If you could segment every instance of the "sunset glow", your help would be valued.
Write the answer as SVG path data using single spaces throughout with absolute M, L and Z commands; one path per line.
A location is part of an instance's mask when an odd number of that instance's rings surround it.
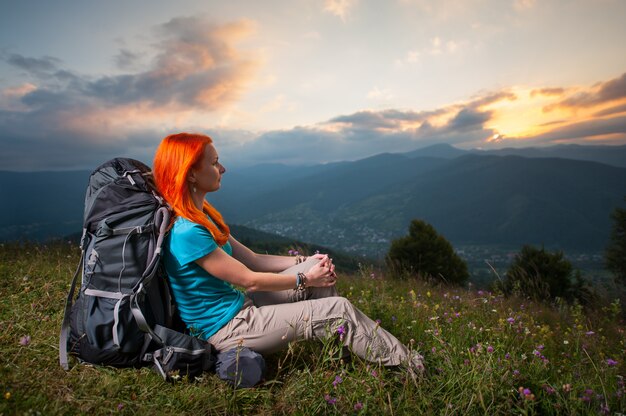
M 226 2 L 190 0 L 179 3 L 140 0 L 125 6 L 123 15 L 106 3 L 76 3 L 60 12 L 54 4 L 42 1 L 34 8 L 17 1 L 4 6 L 0 21 L 0 139 L 7 152 L 0 157 L 0 169 L 15 170 L 46 169 L 46 165 L 76 168 L 93 164 L 72 159 L 74 145 L 93 151 L 93 161 L 127 152 L 140 159 L 149 159 L 161 137 L 173 131 L 201 131 L 213 135 L 224 156 L 244 165 L 263 159 L 268 162 L 301 161 L 307 163 L 357 159 L 382 152 L 403 152 L 441 142 L 461 147 L 545 146 L 560 143 L 626 144 L 626 46 L 625 3 L 617 0 L 572 2 L 498 1 L 470 2 L 405 0 L 381 3 L 370 0 L 307 0 L 303 2 Z M 305 156 L 298 150 L 314 143 L 319 150 Z M 112 28 L 105 33 L 93 29 L 106 26 Z

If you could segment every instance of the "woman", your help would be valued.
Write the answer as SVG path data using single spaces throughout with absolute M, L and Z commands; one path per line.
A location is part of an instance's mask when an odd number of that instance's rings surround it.
M 337 293 L 335 267 L 327 255 L 317 255 L 306 258 L 256 254 L 235 239 L 218 211 L 205 200 L 206 194 L 219 190 L 221 177 L 225 172 L 211 139 L 206 135 L 182 133 L 165 137 L 156 151 L 153 170 L 157 188 L 176 214 L 165 244 L 164 262 L 174 296 L 181 316 L 191 333 L 212 343 L 218 351 L 226 350 L 238 345 L 243 345 L 263 354 L 286 348 L 289 342 L 297 340 L 328 337 L 328 331 L 340 333 L 342 342 L 362 358 L 389 366 L 405 366 L 413 376 L 423 373 L 422 356 L 411 351 Z M 243 287 L 246 293 L 239 291 L 236 287 Z

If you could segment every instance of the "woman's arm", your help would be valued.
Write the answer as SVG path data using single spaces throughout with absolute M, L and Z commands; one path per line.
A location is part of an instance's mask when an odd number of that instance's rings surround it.
M 229 241 L 233 250 L 233 257 L 238 260 L 251 270 L 262 272 L 280 272 L 296 264 L 296 257 L 260 254 L 254 252 L 238 241 L 231 235 Z M 322 258 L 323 256 L 318 257 Z
M 274 291 L 290 289 L 294 289 L 296 285 L 297 276 L 265 272 L 260 272 L 252 271 L 241 262 L 230 256 L 220 248 L 217 249 L 195 261 L 201 267 L 210 274 L 216 277 L 238 286 L 242 287 L 249 291 Z M 334 273 L 334 267 L 328 257 L 324 256 L 321 261 L 309 269 L 305 274 L 307 279 L 306 284 L 311 287 L 326 287 L 334 285 L 336 280 Z

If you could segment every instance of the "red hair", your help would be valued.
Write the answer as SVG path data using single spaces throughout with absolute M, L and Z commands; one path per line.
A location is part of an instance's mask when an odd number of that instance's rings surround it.
M 190 193 L 187 179 L 189 171 L 201 158 L 206 145 L 212 143 L 212 139 L 206 135 L 185 133 L 180 133 L 167 136 L 162 141 L 156 151 L 153 166 L 153 172 L 157 189 L 172 208 L 176 216 L 182 217 L 207 228 L 219 245 L 223 245 L 227 242 L 230 232 L 221 215 L 214 207 L 204 200 L 202 210 L 198 209 L 193 202 Z

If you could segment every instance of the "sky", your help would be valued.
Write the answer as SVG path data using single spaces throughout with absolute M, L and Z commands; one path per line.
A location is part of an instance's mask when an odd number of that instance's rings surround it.
M 68 1 L 0 0 L 0 170 L 25 171 L 91 169 L 114 156 L 135 157 L 151 165 L 155 148 L 165 135 L 184 131 L 210 134 L 225 166 L 239 167 L 262 163 L 312 164 L 363 158 L 383 152 L 404 152 L 443 142 L 465 149 L 540 146 L 560 144 L 626 145 L 626 0 L 306 0 L 266 1 L 152 0 Z

